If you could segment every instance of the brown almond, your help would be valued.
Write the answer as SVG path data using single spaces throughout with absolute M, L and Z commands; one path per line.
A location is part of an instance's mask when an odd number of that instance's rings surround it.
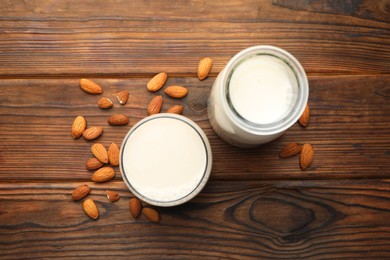
M 84 210 L 87 215 L 91 218 L 95 220 L 99 218 L 99 212 L 97 207 L 95 203 L 92 199 L 86 199 L 82 204 Z
M 123 90 L 121 91 L 116 94 L 118 101 L 121 105 L 125 105 L 129 97 L 129 92 L 127 90 Z
M 89 186 L 85 184 L 83 184 L 76 188 L 72 193 L 72 198 L 75 202 L 76 201 L 80 200 L 85 197 L 89 194 L 91 190 Z
M 83 91 L 89 94 L 95 94 L 93 95 L 101 94 L 103 91 L 101 87 L 99 85 L 92 81 L 87 79 L 81 79 L 80 82 L 80 86 Z
M 171 107 L 167 110 L 167 113 L 182 114 L 184 107 L 181 105 L 175 105 Z
M 82 135 L 83 135 L 84 139 L 89 141 L 98 138 L 103 132 L 103 128 L 101 127 L 89 127 L 84 131 Z
M 163 102 L 162 96 L 160 95 L 155 97 L 154 97 L 150 102 L 147 109 L 149 115 L 151 115 L 159 113 L 161 110 Z
M 108 149 L 108 156 L 109 162 L 111 166 L 118 166 L 119 164 L 119 148 L 117 144 L 113 143 L 111 143 Z
M 100 168 L 105 164 L 101 162 L 95 157 L 92 158 L 88 159 L 86 163 L 86 169 L 89 170 L 96 170 Z
M 199 80 L 204 80 L 208 75 L 211 70 L 213 63 L 212 59 L 208 57 L 205 57 L 200 60 L 198 67 L 198 76 Z
M 300 166 L 302 170 L 304 170 L 308 168 L 312 164 L 314 157 L 314 150 L 311 144 L 304 144 L 301 150 L 300 157 Z
M 104 163 L 108 163 L 108 154 L 107 150 L 104 146 L 104 145 L 100 143 L 96 143 L 91 146 L 91 151 L 94 156 L 101 162 Z
M 162 72 L 153 77 L 147 84 L 147 89 L 152 92 L 155 92 L 162 88 L 166 82 L 167 78 L 167 74 L 168 73 Z
M 150 221 L 157 223 L 160 221 L 160 216 L 158 212 L 154 209 L 150 208 L 144 208 L 143 207 L 142 212 Z
M 107 109 L 112 107 L 113 106 L 113 102 L 108 98 L 107 97 L 103 97 L 98 100 L 98 107 L 102 109 Z
M 86 128 L 87 123 L 85 118 L 82 116 L 77 116 L 74 120 L 72 125 L 72 129 L 71 134 L 74 139 L 79 138 L 83 133 Z
M 129 207 L 131 215 L 134 219 L 138 218 L 139 214 L 140 215 L 142 207 L 141 203 L 139 199 L 135 197 L 134 197 L 130 199 L 129 203 Z
M 298 120 L 301 126 L 306 127 L 308 125 L 310 117 L 310 109 L 308 104 L 307 103 L 303 113 L 302 114 L 299 119 L 300 120 Z
M 181 98 L 185 97 L 188 93 L 188 89 L 182 86 L 169 86 L 171 87 L 167 87 L 164 91 L 167 95 L 173 98 Z
M 106 190 L 107 199 L 111 202 L 115 202 L 119 200 L 120 198 L 119 194 L 115 192 L 110 190 Z
M 287 158 L 293 156 L 297 154 L 301 151 L 301 145 L 300 147 L 299 143 L 293 142 L 295 143 L 289 143 L 283 147 L 279 154 L 280 157 L 283 158 Z
M 115 177 L 115 172 L 113 168 L 109 167 L 104 167 L 99 169 L 92 175 L 91 180 L 95 182 L 105 182 L 110 180 Z
M 129 117 L 123 114 L 113 114 L 115 115 L 111 115 L 108 119 L 108 122 L 110 125 L 117 126 L 125 125 L 129 123 Z

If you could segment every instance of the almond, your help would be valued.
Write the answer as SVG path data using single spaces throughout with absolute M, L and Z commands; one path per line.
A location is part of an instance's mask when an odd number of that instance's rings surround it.
M 306 127 L 308 125 L 310 116 L 310 109 L 308 104 L 307 103 L 303 113 L 302 114 L 299 119 L 300 120 L 298 120 L 301 126 Z
M 95 220 L 98 219 L 99 215 L 99 212 L 97 207 L 95 203 L 92 199 L 86 199 L 82 204 L 84 210 L 89 217 Z
M 125 125 L 129 123 L 129 117 L 123 114 L 113 114 L 115 115 L 111 115 L 108 119 L 108 122 L 110 125 L 117 126 Z
M 198 67 L 198 76 L 199 80 L 204 80 L 208 75 L 212 67 L 213 63 L 212 59 L 208 57 L 205 57 L 200 60 Z
M 297 154 L 301 151 L 301 148 L 299 144 L 295 142 L 296 143 L 289 143 L 283 147 L 279 154 L 280 157 L 283 158 L 287 158 L 293 156 Z
M 89 140 L 87 141 L 93 140 L 99 137 L 103 132 L 103 128 L 101 127 L 89 127 L 84 131 L 82 135 L 83 135 L 84 139 Z
M 181 98 L 185 97 L 188 93 L 188 91 L 185 87 L 181 86 L 169 86 L 171 87 L 167 87 L 164 91 L 166 94 L 173 98 Z
M 138 218 L 139 214 L 140 215 L 142 207 L 141 203 L 139 199 L 135 197 L 134 197 L 130 199 L 129 203 L 129 207 L 131 215 L 134 219 Z
M 161 111 L 163 100 L 161 95 L 154 97 L 150 102 L 147 109 L 149 115 L 151 115 L 159 113 Z
M 115 202 L 119 200 L 120 198 L 119 194 L 115 192 L 110 190 L 106 190 L 107 199 L 111 202 Z
M 85 197 L 89 194 L 91 190 L 89 186 L 85 184 L 83 185 L 81 185 L 75 189 L 72 193 L 72 198 L 75 202 L 76 201 L 80 200 Z
M 117 144 L 113 143 L 111 143 L 108 149 L 108 156 L 109 162 L 111 166 L 118 166 L 119 164 L 119 148 Z
M 93 95 L 101 94 L 103 91 L 101 87 L 99 85 L 92 81 L 87 79 L 81 79 L 80 82 L 80 86 L 83 91 L 89 94 L 95 94 Z
M 91 176 L 92 181 L 97 182 L 105 182 L 110 180 L 115 177 L 115 170 L 110 167 L 104 167 L 99 169 Z
M 83 133 L 86 128 L 87 123 L 85 118 L 82 116 L 77 116 L 74 120 L 72 125 L 72 129 L 71 134 L 74 139 L 79 138 Z
M 167 113 L 182 114 L 183 110 L 184 107 L 181 105 L 175 105 L 171 107 L 167 110 Z
M 314 157 L 314 151 L 313 147 L 309 144 L 304 144 L 301 150 L 300 157 L 300 166 L 302 170 L 304 170 L 308 168 L 312 164 Z
M 167 77 L 167 73 L 163 72 L 161 72 L 153 77 L 147 84 L 147 89 L 152 92 L 155 92 L 162 88 L 165 83 L 166 83 Z
M 154 209 L 150 208 L 144 208 L 143 207 L 142 212 L 150 221 L 157 223 L 160 221 L 160 216 L 158 212 Z
M 119 92 L 116 95 L 118 100 L 121 105 L 127 104 L 126 103 L 127 101 L 129 96 L 129 92 L 127 90 L 123 90 Z
M 102 167 L 104 164 L 98 160 L 98 159 L 94 157 L 95 158 L 91 158 L 87 160 L 86 165 L 86 169 L 89 170 L 96 170 Z
M 106 149 L 103 144 L 99 143 L 96 143 L 91 146 L 91 151 L 94 156 L 101 162 L 104 163 L 108 163 L 108 153 Z
M 107 97 L 103 97 L 99 99 L 98 102 L 98 107 L 104 109 L 105 109 L 109 108 L 113 106 L 113 102 L 108 98 Z

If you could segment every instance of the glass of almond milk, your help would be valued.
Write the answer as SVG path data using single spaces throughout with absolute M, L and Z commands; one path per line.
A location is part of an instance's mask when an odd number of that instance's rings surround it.
M 212 160 L 211 148 L 208 139 L 200 127 L 191 120 L 181 115 L 163 113 L 150 116 L 143 119 L 133 126 L 124 139 L 120 152 L 120 168 L 122 175 L 124 181 L 133 194 L 145 202 L 153 205 L 166 207 L 178 205 L 187 202 L 198 194 L 206 184 L 211 172 Z
M 231 144 L 240 147 L 253 147 L 273 140 L 280 136 L 291 126 L 295 123 L 303 112 L 308 99 L 309 88 L 306 73 L 298 60 L 285 50 L 272 46 L 261 45 L 245 49 L 234 56 L 220 73 L 214 83 L 208 103 L 208 111 L 210 123 L 214 130 L 222 139 Z

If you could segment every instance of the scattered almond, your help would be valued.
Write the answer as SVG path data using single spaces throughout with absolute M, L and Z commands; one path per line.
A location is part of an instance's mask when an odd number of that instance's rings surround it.
M 95 157 L 88 159 L 86 163 L 86 169 L 89 170 L 96 170 L 102 167 L 104 164 L 101 162 Z
M 103 128 L 101 127 L 89 127 L 84 131 L 82 135 L 83 135 L 84 139 L 89 140 L 87 141 L 93 140 L 99 137 L 103 132 Z
M 183 110 L 184 107 L 181 105 L 175 105 L 171 107 L 167 110 L 167 113 L 182 114 Z
M 204 58 L 202 58 L 199 63 L 198 68 L 198 76 L 199 80 L 204 80 L 208 75 L 212 67 L 213 63 L 212 59 L 208 57 Z
M 154 209 L 150 208 L 144 208 L 143 207 L 142 212 L 150 221 L 157 223 L 160 221 L 160 216 L 158 212 Z
M 147 89 L 152 92 L 155 92 L 162 88 L 165 83 L 166 83 L 167 77 L 167 73 L 163 72 L 161 72 L 153 77 L 147 84 Z
M 91 176 L 92 181 L 97 182 L 105 182 L 110 180 L 115 177 L 115 170 L 110 167 L 104 167 L 99 169 Z
M 301 150 L 300 157 L 300 166 L 302 170 L 304 170 L 308 168 L 312 164 L 314 157 L 314 151 L 313 147 L 309 144 L 304 144 Z
M 310 109 L 308 104 L 307 103 L 303 113 L 302 114 L 299 119 L 300 120 L 298 120 L 301 126 L 306 127 L 308 125 L 310 116 Z
M 167 87 L 164 91 L 166 94 L 173 98 L 181 98 L 185 97 L 188 93 L 188 91 L 185 87 L 181 86 L 169 86 L 171 87 Z
M 142 207 L 141 203 L 139 199 L 135 197 L 132 197 L 129 202 L 129 206 L 130 212 L 133 218 L 136 219 L 140 215 Z
M 86 199 L 82 204 L 84 210 L 89 217 L 95 220 L 98 219 L 99 215 L 99 212 L 97 207 L 95 203 L 92 199 Z
M 129 117 L 123 114 L 113 114 L 115 115 L 111 115 L 108 119 L 108 122 L 110 125 L 117 126 L 125 125 L 129 123 Z
M 127 90 L 123 90 L 119 92 L 116 95 L 118 100 L 121 105 L 125 105 L 127 101 L 129 96 L 129 92 Z
M 89 186 L 85 184 L 83 185 L 81 185 L 75 189 L 72 193 L 72 198 L 75 202 L 76 201 L 80 200 L 85 197 L 89 194 L 91 190 Z
M 92 81 L 87 79 L 81 79 L 80 82 L 80 86 L 83 91 L 89 94 L 95 94 L 93 95 L 101 94 L 103 91 L 101 87 L 99 85 Z
M 109 162 L 111 166 L 118 166 L 119 164 L 119 148 L 117 144 L 113 143 L 111 143 L 108 149 L 108 156 Z
M 107 109 L 112 107 L 113 106 L 113 102 L 108 98 L 107 97 L 103 97 L 98 100 L 98 107 L 102 109 Z
M 94 156 L 101 162 L 104 163 L 108 163 L 108 153 L 106 149 L 103 144 L 99 143 L 96 143 L 91 146 L 91 151 Z
M 154 97 L 150 102 L 147 109 L 149 115 L 151 115 L 159 113 L 161 111 L 163 100 L 161 95 Z
M 107 199 L 111 202 L 115 202 L 119 200 L 120 198 L 119 194 L 115 192 L 110 190 L 106 190 Z
M 85 118 L 82 116 L 77 116 L 74 120 L 72 125 L 72 129 L 71 134 L 74 139 L 79 138 L 83 133 L 86 128 L 87 123 Z
M 296 143 L 289 143 L 283 147 L 279 154 L 280 157 L 283 158 L 287 158 L 295 155 L 301 152 L 301 148 L 299 144 L 295 142 Z

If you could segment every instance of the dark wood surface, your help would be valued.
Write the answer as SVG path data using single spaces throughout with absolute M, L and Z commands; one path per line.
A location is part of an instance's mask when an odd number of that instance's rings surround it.
M 390 1 L 380 1 L 94 1 L 0 1 L 0 259 L 64 258 L 77 259 L 81 257 L 99 259 L 240 259 L 247 258 L 289 259 L 390 258 Z M 163 111 L 173 104 L 184 104 L 184 115 L 198 123 L 210 140 L 214 157 L 211 178 L 204 191 L 189 203 L 173 208 L 160 208 L 161 222 L 155 225 L 142 217 L 136 220 L 131 219 L 127 204 L 132 195 L 123 184 L 118 168 L 115 180 L 101 185 L 90 182 L 91 173 L 85 170 L 85 161 L 91 157 L 90 147 L 95 141 L 73 140 L 70 135 L 70 127 L 75 116 L 84 115 L 90 125 L 102 126 L 105 132 L 97 141 L 107 145 L 113 142 L 119 144 L 130 127 L 147 115 L 146 106 L 154 95 L 146 90 L 146 84 L 153 75 L 163 70 L 169 74 L 168 84 L 180 84 L 189 88 L 189 95 L 181 101 L 164 97 Z M 305 129 L 296 124 L 277 140 L 261 147 L 245 150 L 227 145 L 214 134 L 207 119 L 207 99 L 216 76 L 232 56 L 243 48 L 261 44 L 270 44 L 284 48 L 298 58 L 309 75 L 311 116 L 309 126 Z M 91 78 L 104 88 L 104 96 L 112 97 L 117 90 L 127 89 L 130 93 L 129 103 L 103 111 L 97 107 L 98 96 L 87 95 L 77 86 L 81 77 Z M 298 157 L 283 159 L 278 158 L 279 149 L 288 142 L 312 143 L 316 153 L 313 165 L 306 171 L 299 170 Z M 99 220 L 92 221 L 82 212 L 81 203 L 71 201 L 71 191 L 83 182 L 92 186 L 91 198 L 96 201 L 101 213 Z M 196 78 L 197 63 L 202 56 L 212 56 L 214 64 L 210 77 L 203 82 Z M 108 126 L 106 119 L 112 113 L 124 113 L 130 117 L 130 125 L 122 127 Z M 105 197 L 105 189 L 118 190 L 122 199 L 111 204 Z

